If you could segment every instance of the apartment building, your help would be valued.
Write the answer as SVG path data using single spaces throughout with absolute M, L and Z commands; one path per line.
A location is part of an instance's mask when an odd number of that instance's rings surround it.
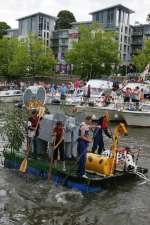
M 132 26 L 132 35 L 131 33 L 132 39 L 131 46 L 132 52 L 131 51 L 132 56 L 134 53 L 135 55 L 138 50 L 142 50 L 144 47 L 144 42 L 145 40 L 150 39 L 150 24 L 137 24 L 139 25 Z
M 92 21 L 96 21 L 98 24 L 99 22 L 104 29 L 105 30 L 110 30 L 117 33 L 118 47 L 118 49 L 120 53 L 120 57 L 123 63 L 127 64 L 130 62 L 131 56 L 131 38 L 130 19 L 130 14 L 134 13 L 135 12 L 126 7 L 120 4 L 113 6 L 90 13 L 91 16 L 92 14 Z
M 18 37 L 18 29 L 17 28 L 15 29 L 8 29 L 7 31 L 7 35 L 4 35 L 9 38 L 15 37 Z
M 55 23 L 57 19 L 58 18 L 39 12 L 31 15 L 29 15 L 18 19 L 17 18 L 19 27 L 18 30 L 18 37 L 21 38 L 27 37 L 30 33 L 34 34 L 38 37 L 42 39 L 47 46 L 50 47 L 51 45 L 51 40 L 52 34 L 54 30 L 55 26 Z
M 116 32 L 117 36 L 118 46 L 118 50 L 123 64 L 129 64 L 131 60 L 131 56 L 138 50 L 136 49 L 142 49 L 144 46 L 144 40 L 150 38 L 150 24 L 146 24 L 131 26 L 130 23 L 130 16 L 134 11 L 120 4 L 113 6 L 95 11 L 90 13 L 92 17 L 92 21 L 85 21 L 75 22 L 71 24 L 73 28 L 67 29 L 55 30 L 55 25 L 57 18 L 53 16 L 42 13 L 41 12 L 26 16 L 18 19 L 19 29 L 9 29 L 8 32 L 7 37 L 13 37 L 13 36 L 21 38 L 26 37 L 29 33 L 33 33 L 44 41 L 45 45 L 52 48 L 57 59 L 58 59 L 59 63 L 65 65 L 64 55 L 67 50 L 72 48 L 74 41 L 78 41 L 79 37 L 79 29 L 80 25 L 90 26 L 95 20 L 104 30 L 108 30 Z

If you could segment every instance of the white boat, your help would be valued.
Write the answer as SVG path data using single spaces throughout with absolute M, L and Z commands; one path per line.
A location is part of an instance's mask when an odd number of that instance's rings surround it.
M 5 91 L 0 91 L 0 102 L 7 103 L 12 103 L 21 101 L 23 94 L 21 90 L 3 90 Z
M 98 118 L 102 116 L 106 111 L 108 112 L 110 117 L 110 121 L 120 121 L 122 120 L 122 116 L 120 112 L 121 111 L 116 110 L 116 108 L 114 108 L 114 104 L 110 104 L 109 106 L 87 106 L 83 105 L 83 106 L 80 105 L 76 106 L 79 112 L 84 112 L 86 116 L 87 115 L 91 115 L 92 116 L 93 114 Z
M 83 90 L 82 89 L 78 89 L 74 94 L 67 93 L 65 101 L 65 103 L 63 104 L 68 105 L 75 105 L 80 103 L 82 99 L 83 94 Z M 61 100 L 60 93 L 56 93 L 55 95 L 50 94 L 52 93 L 47 93 L 46 96 L 46 100 L 45 104 L 47 105 L 51 104 L 53 105 L 57 105 L 61 104 Z
M 141 107 L 140 111 L 134 110 L 136 111 L 128 110 L 120 110 L 119 113 L 121 117 L 126 123 L 128 126 L 141 127 L 150 127 L 150 104 L 143 104 Z
M 96 106 L 92 107 L 88 106 L 77 106 L 78 110 L 78 111 L 83 112 L 87 115 L 96 115 L 96 117 L 99 117 L 103 115 L 106 111 L 108 112 L 110 117 L 110 121 L 125 121 L 128 126 L 141 127 L 150 127 L 150 104 L 142 104 L 140 108 L 140 110 L 126 109 L 128 108 L 124 106 L 126 105 L 122 103 L 119 104 L 119 102 L 117 105 L 111 104 L 108 106 L 102 107 L 104 106 Z
M 45 103 L 47 105 L 56 104 L 60 104 L 60 95 L 55 95 L 55 96 L 48 94 L 46 94 L 46 98 Z

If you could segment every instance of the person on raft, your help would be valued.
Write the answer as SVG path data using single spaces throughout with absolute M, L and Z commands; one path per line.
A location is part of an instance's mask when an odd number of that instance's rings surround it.
M 64 159 L 65 161 L 64 148 L 64 126 L 62 122 L 60 121 L 59 120 L 56 124 L 56 125 L 53 131 L 54 141 L 54 147 L 53 156 L 54 166 L 57 167 L 57 162 L 58 160 L 62 161 L 63 165 L 63 169 L 64 171 L 66 170 L 65 166 L 65 162 Z
M 93 133 L 93 140 L 92 153 L 96 153 L 95 152 L 98 148 L 98 154 L 100 154 L 105 150 L 104 146 L 103 133 L 104 132 L 107 137 L 112 138 L 112 136 L 109 132 L 108 130 L 109 122 L 109 115 L 106 111 L 104 114 L 104 115 L 97 120 L 94 114 L 92 117 L 92 120 L 93 124 L 95 127 Z
M 80 126 L 79 132 L 78 147 L 77 146 L 78 150 L 79 159 L 78 164 L 78 168 L 77 172 L 80 177 L 88 178 L 87 177 L 85 174 L 85 170 L 86 156 L 87 152 L 88 144 L 92 142 L 92 138 L 89 135 L 89 128 L 91 124 L 92 121 L 91 116 L 87 116 L 85 119 L 85 122 L 82 122 Z
M 37 139 L 39 128 L 38 130 L 39 126 L 38 121 L 39 119 L 38 114 L 38 110 L 36 109 L 32 109 L 31 114 L 31 115 L 28 119 L 28 141 L 27 139 L 28 147 L 29 148 L 32 142 L 32 154 L 34 159 L 38 158 L 37 157 Z

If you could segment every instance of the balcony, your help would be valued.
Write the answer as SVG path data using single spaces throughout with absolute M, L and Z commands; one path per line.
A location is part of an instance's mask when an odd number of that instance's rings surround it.
M 132 36 L 143 36 L 143 32 L 141 31 L 133 31 L 132 34 Z
M 143 41 L 132 41 L 132 45 L 143 45 Z

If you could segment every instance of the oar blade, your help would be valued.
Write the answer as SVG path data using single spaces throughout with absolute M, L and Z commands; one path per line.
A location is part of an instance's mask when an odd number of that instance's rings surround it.
M 24 159 L 21 164 L 19 170 L 20 172 L 25 173 L 27 169 L 28 163 L 27 159 Z

